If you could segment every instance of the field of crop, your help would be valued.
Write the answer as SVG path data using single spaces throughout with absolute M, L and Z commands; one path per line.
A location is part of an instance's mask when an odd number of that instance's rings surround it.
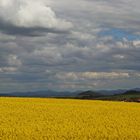
M 140 140 L 140 104 L 134 103 L 115 102 L 97 101 L 80 100 L 54 99 L 44 99 L 22 98 L 0 98 L 0 140 Z

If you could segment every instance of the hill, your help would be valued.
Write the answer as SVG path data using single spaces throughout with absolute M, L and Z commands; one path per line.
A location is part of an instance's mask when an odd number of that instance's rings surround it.
M 105 96 L 100 93 L 93 91 L 89 91 L 91 90 L 83 92 L 82 92 L 77 95 L 77 98 L 82 99 L 92 99 L 100 97 L 101 97 Z
M 124 92 L 123 95 L 140 95 L 140 91 L 132 90 L 131 90 Z
M 77 99 L 100 100 L 105 100 L 118 101 L 135 102 L 140 102 L 140 90 L 138 87 L 137 89 L 125 90 L 105 90 L 91 91 L 93 90 L 83 91 L 71 92 L 65 91 L 61 92 L 48 90 L 46 91 L 42 91 L 24 92 L 20 92 L 6 93 L 2 93 L 1 92 L 0 97 L 31 97 L 48 98 L 58 98 L 71 99 L 69 98 Z
M 115 95 L 101 97 L 97 99 L 102 100 L 112 100 L 115 101 L 113 100 L 118 101 L 135 102 L 140 102 L 140 91 L 133 90 L 129 90 L 125 92 L 124 93 Z

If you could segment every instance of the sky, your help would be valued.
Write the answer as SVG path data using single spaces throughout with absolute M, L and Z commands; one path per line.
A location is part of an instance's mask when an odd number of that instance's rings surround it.
M 0 92 L 26 91 L 39 90 L 56 90 L 60 91 L 75 90 L 100 89 L 122 89 L 139 87 L 140 83 L 140 4 L 139 0 L 73 0 L 0 0 Z

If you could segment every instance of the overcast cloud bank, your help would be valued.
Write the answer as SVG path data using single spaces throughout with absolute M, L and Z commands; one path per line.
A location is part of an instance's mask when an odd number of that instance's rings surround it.
M 39 0 L 35 1 L 31 0 L 1 0 L 0 3 L 0 90 L 5 92 L 12 91 L 17 91 L 41 89 L 66 90 L 93 89 L 106 89 L 138 87 L 140 82 L 140 17 L 139 0 L 120 0 L 116 1 L 106 0 L 82 0 L 72 1 L 58 0 L 60 1 Z

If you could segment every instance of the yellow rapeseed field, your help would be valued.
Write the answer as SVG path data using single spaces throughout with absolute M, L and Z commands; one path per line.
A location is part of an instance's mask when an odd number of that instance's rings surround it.
M 56 99 L 18 98 L 0 98 L 0 140 L 140 140 L 140 104 L 135 103 L 113 102 L 100 101 L 78 100 Z

